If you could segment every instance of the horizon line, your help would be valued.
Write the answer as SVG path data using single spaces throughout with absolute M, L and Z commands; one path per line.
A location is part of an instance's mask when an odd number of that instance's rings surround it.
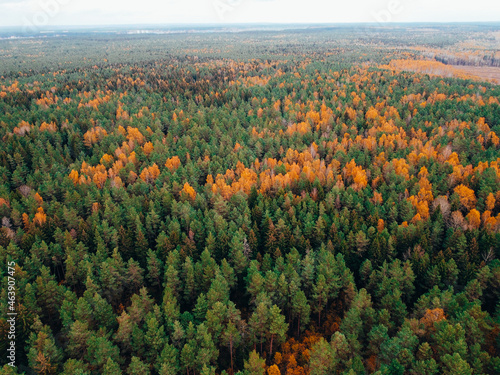
M 63 28 L 111 27 L 134 27 L 143 26 L 156 27 L 201 26 L 208 26 L 217 27 L 242 25 L 243 26 L 283 26 L 287 25 L 292 26 L 298 25 L 303 26 L 324 26 L 347 25 L 369 25 L 380 26 L 403 25 L 417 25 L 421 24 L 430 25 L 461 24 L 500 24 L 500 19 L 495 21 L 411 21 L 389 22 L 343 22 L 339 21 L 335 22 L 226 22 L 222 23 L 216 22 L 181 22 L 159 23 L 134 23 L 112 24 L 83 24 L 75 25 L 59 24 L 38 26 L 39 29 L 54 28 L 54 27 Z M 0 26 L 0 30 L 7 29 L 24 28 L 26 25 L 13 25 L 9 26 Z

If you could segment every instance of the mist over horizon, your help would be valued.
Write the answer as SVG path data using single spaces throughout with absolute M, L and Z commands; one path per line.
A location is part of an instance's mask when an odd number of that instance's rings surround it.
M 270 23 L 279 24 L 316 23 L 323 24 L 358 23 L 444 22 L 500 22 L 500 3 L 494 0 L 462 1 L 402 0 L 362 0 L 338 3 L 321 0 L 311 0 L 306 3 L 298 0 L 190 0 L 186 1 L 172 0 L 161 2 L 153 0 L 145 0 L 140 2 L 111 0 L 106 2 L 95 0 L 82 1 L 72 0 L 1 0 L 0 5 L 0 25 L 5 27 L 34 25 L 39 26 L 62 26 L 66 25 L 87 26 L 128 25 L 134 24 L 149 25 L 198 24 L 237 24 L 248 23 L 257 24 Z

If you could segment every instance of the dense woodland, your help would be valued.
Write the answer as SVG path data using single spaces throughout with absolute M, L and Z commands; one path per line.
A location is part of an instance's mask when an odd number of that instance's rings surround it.
M 406 66 L 425 62 L 424 47 L 450 52 L 467 32 L 481 37 L 486 31 L 463 26 L 418 34 L 415 30 L 357 31 L 346 29 L 150 36 L 90 35 L 0 41 L 1 70 L 0 89 L 0 352 L 7 352 L 7 263 L 16 261 L 17 369 L 5 365 L 0 374 L 260 375 L 395 374 L 499 374 L 500 364 L 500 86 L 470 77 L 442 77 L 404 70 Z

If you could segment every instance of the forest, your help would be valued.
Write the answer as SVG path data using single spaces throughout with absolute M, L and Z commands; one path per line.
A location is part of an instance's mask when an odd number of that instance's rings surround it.
M 0 374 L 129 375 L 358 375 L 367 374 L 459 375 L 500 374 L 500 85 L 462 67 L 499 69 L 500 25 L 464 25 L 380 28 L 339 27 L 298 30 L 223 32 L 157 35 L 75 34 L 0 40 Z M 8 312 L 15 311 L 15 367 L 7 359 L 11 329 Z

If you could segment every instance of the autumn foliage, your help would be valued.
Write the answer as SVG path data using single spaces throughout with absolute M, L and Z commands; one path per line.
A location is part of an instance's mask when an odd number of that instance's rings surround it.
M 351 27 L 228 33 L 176 33 L 165 37 L 150 33 L 134 36 L 93 33 L 0 41 L 0 253 L 5 264 L 15 261 L 18 368 L 27 373 L 54 374 L 320 375 L 349 374 L 497 374 L 500 367 L 500 156 L 500 86 L 458 73 L 444 61 L 500 65 L 500 54 L 493 48 L 498 26 L 446 25 L 372 28 L 363 34 Z M 0 315 L 0 343 L 5 342 L 7 319 Z M 0 300 L 0 310 L 9 311 L 8 292 Z

